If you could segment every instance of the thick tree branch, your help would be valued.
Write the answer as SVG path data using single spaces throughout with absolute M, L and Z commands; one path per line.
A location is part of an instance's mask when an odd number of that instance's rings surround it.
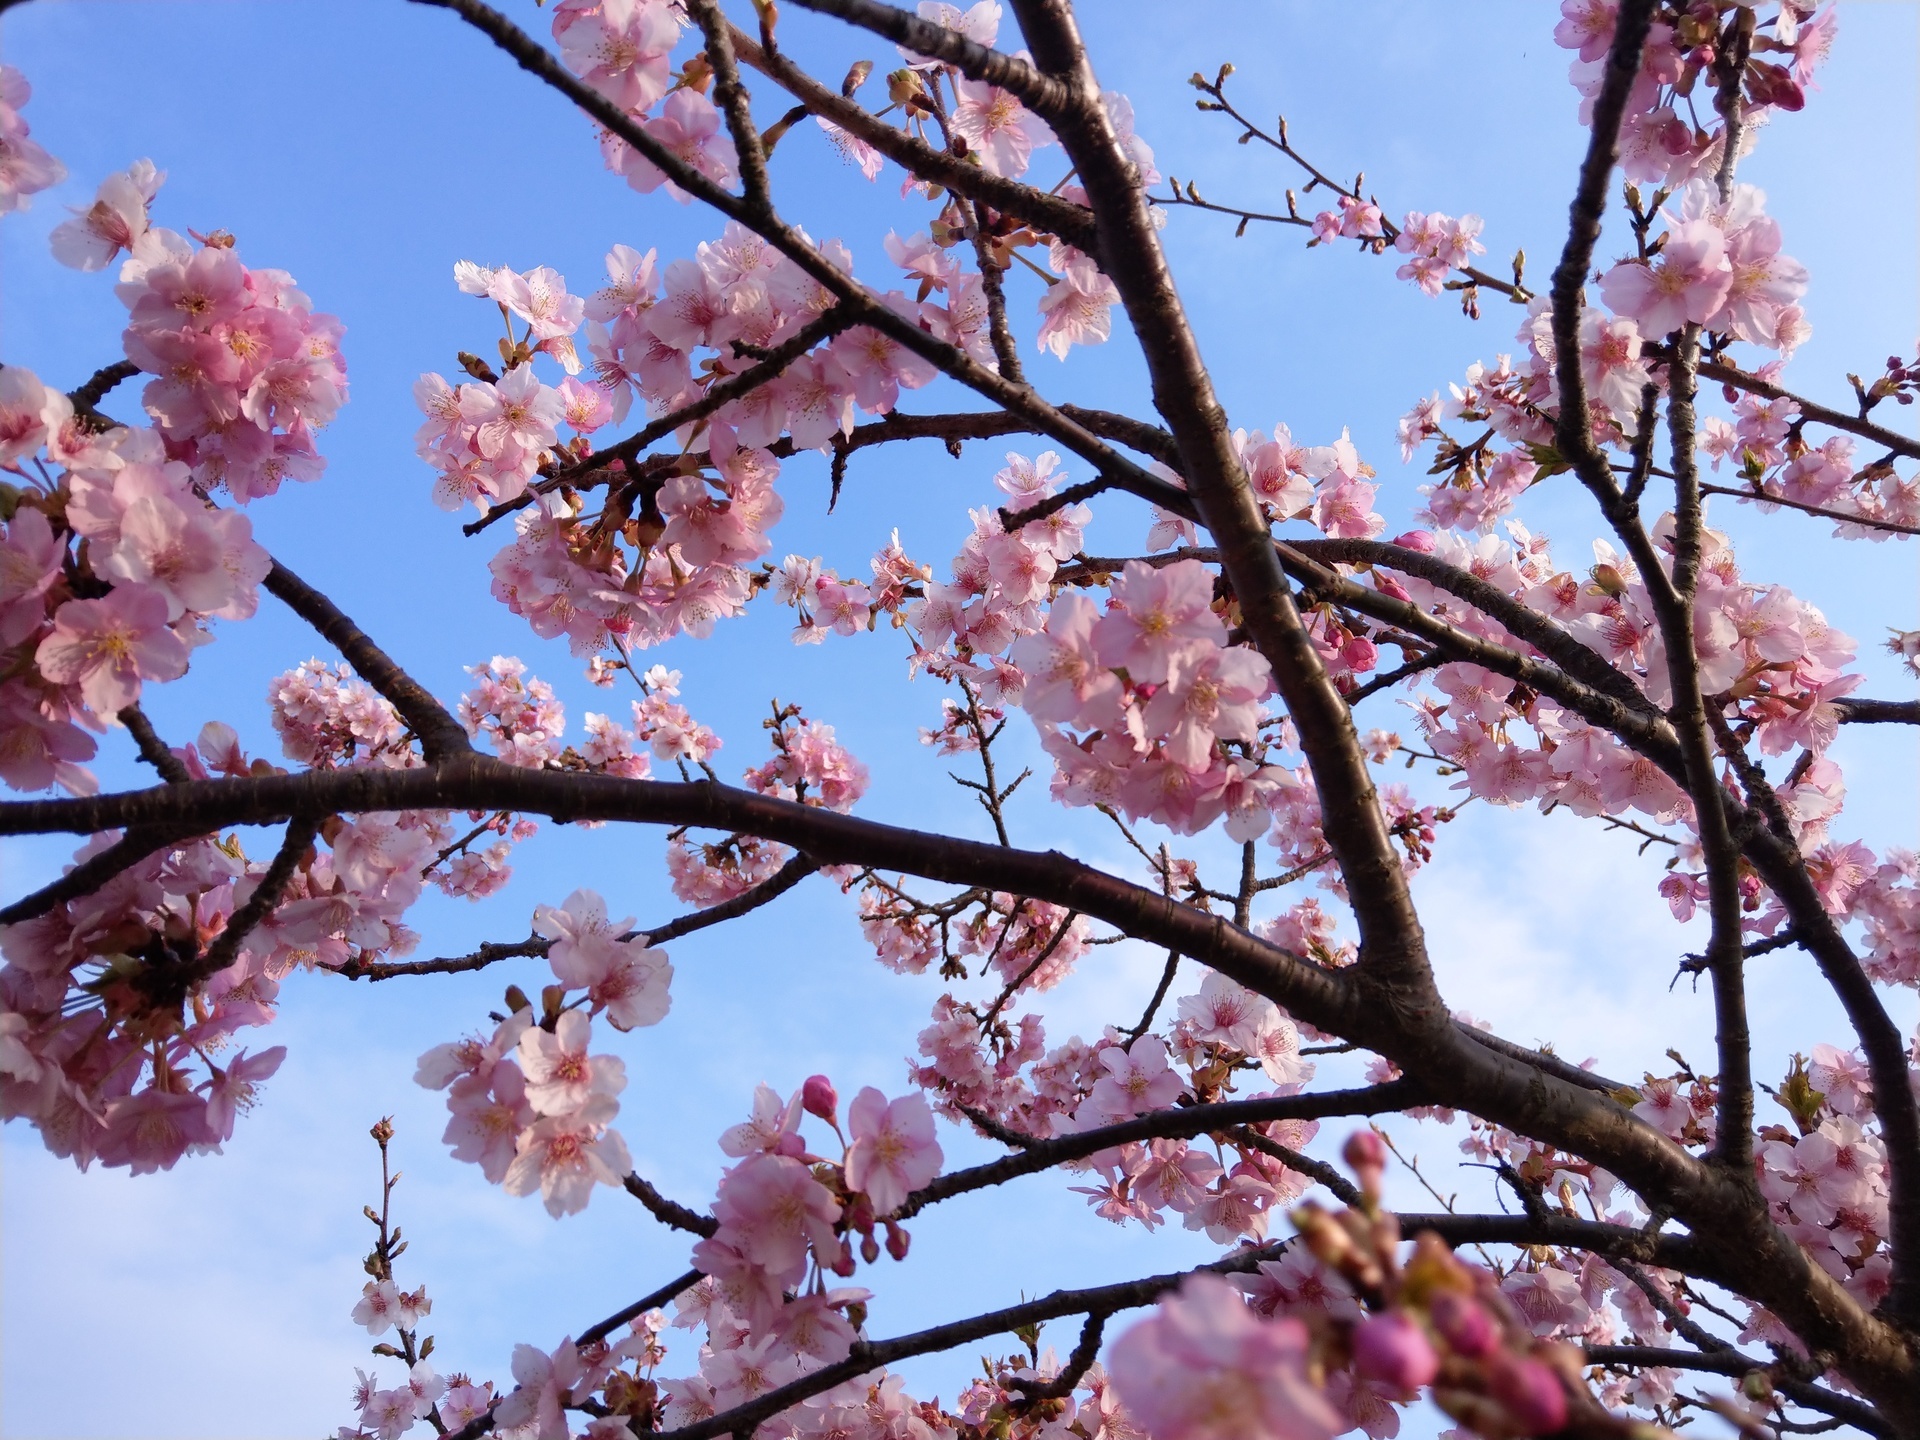
M 1555 445 L 1605 507 L 1618 498 L 1607 463 L 1594 445 L 1579 343 L 1582 291 L 1600 233 L 1627 100 L 1639 70 L 1641 55 L 1650 27 L 1655 0 L 1621 0 L 1602 84 L 1591 114 L 1589 143 L 1570 210 L 1568 237 L 1551 282 L 1555 374 L 1560 392 Z
M 290 820 L 276 855 L 246 901 L 233 911 L 223 929 L 211 942 L 196 968 L 208 975 L 216 974 L 232 964 L 247 936 L 273 912 L 293 875 L 318 835 L 318 823 L 311 818 L 297 816 Z
M 61 877 L 0 910 L 0 925 L 18 924 L 39 916 L 64 903 L 98 891 L 118 875 L 153 854 L 203 833 L 204 829 L 172 827 L 129 827 L 122 837 L 94 855 L 68 869 Z
M 1091 199 L 1099 229 L 1099 265 L 1117 287 L 1149 370 L 1156 408 L 1176 439 L 1189 492 L 1217 543 L 1249 634 L 1268 662 L 1310 762 L 1321 798 L 1327 842 L 1339 862 L 1362 939 L 1358 983 L 1375 988 L 1375 1000 L 1412 1029 L 1451 1030 L 1446 1010 L 1433 984 L 1420 926 L 1345 702 L 1327 675 L 1295 606 L 1264 518 L 1256 504 L 1167 263 L 1138 173 L 1119 142 L 1069 8 L 1044 0 L 1015 0 L 1014 10 L 1042 68 L 1067 80 L 1072 100 L 1050 118 Z
M 1920 725 L 1920 701 L 1890 701 L 1867 699 L 1841 699 L 1833 703 L 1843 723 L 1892 723 Z
M 1664 1367 L 1709 1373 L 1739 1378 L 1754 1372 L 1768 1374 L 1776 1391 L 1800 1406 L 1836 1417 L 1878 1436 L 1892 1437 L 1895 1432 L 1884 1416 L 1870 1405 L 1828 1389 L 1781 1375 L 1775 1363 L 1733 1350 L 1703 1352 L 1638 1345 L 1585 1345 L 1584 1356 L 1590 1364 L 1614 1368 Z
M 265 588 L 289 606 L 342 654 L 355 671 L 378 693 L 390 703 L 420 742 L 429 761 L 473 753 L 465 730 L 441 704 L 398 665 L 325 595 L 321 594 L 276 560 L 264 582 Z
M 66 395 L 77 414 L 103 419 L 97 407 L 104 398 L 121 383 L 142 373 L 139 366 L 128 360 L 122 360 L 102 367 L 79 386 Z
M 623 1184 L 625 1189 L 642 1203 L 649 1212 L 664 1225 L 704 1237 L 711 1237 L 718 1228 L 718 1221 L 711 1216 L 702 1215 L 665 1197 L 653 1186 L 635 1172 L 624 1177 Z
M 193 778 L 186 766 L 160 738 L 140 706 L 136 703 L 120 710 L 116 715 L 135 741 L 141 759 L 153 767 L 163 779 L 171 783 L 183 783 Z
M 792 0 L 801 8 L 835 16 L 928 58 L 950 63 L 970 78 L 1011 92 L 1030 108 L 1048 119 L 1068 103 L 1068 91 L 1060 82 L 1036 70 L 1028 61 L 986 47 L 934 22 L 876 0 Z
M 946 154 L 873 115 L 856 102 L 823 85 L 777 51 L 767 52 L 736 28 L 730 33 L 734 49 L 744 63 L 763 73 L 806 106 L 810 112 L 834 124 L 915 175 L 1026 224 L 1037 232 L 1055 235 L 1082 250 L 1092 250 L 1096 232 L 1089 210 L 1035 188 L 991 173 L 960 158 Z

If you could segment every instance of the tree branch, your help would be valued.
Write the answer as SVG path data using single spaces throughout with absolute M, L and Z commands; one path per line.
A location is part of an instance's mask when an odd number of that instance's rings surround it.
M 420 742 L 429 762 L 473 753 L 465 730 L 441 704 L 398 665 L 323 594 L 311 587 L 276 559 L 263 585 L 331 643 L 374 690 L 389 701 Z
M 1031 63 L 979 44 L 955 31 L 876 0 L 793 0 L 800 8 L 831 15 L 890 40 L 920 55 L 949 63 L 971 79 L 982 81 L 1016 95 L 1027 107 L 1049 119 L 1068 104 L 1068 91 L 1060 82 L 1037 71 Z
M 120 710 L 116 717 L 127 729 L 135 741 L 141 758 L 155 769 L 163 779 L 171 783 L 185 783 L 193 778 L 185 765 L 160 738 L 142 709 L 137 702 Z
M 642 1203 L 649 1212 L 664 1225 L 698 1235 L 704 1238 L 712 1236 L 718 1228 L 718 1222 L 714 1217 L 700 1214 L 663 1196 L 658 1190 L 636 1172 L 631 1172 L 623 1178 L 624 1188 Z

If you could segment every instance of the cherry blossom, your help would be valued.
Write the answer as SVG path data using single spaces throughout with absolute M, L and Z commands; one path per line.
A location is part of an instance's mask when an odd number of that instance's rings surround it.
M 923 1096 L 914 1093 L 888 1102 L 879 1090 L 866 1086 L 855 1097 L 848 1109 L 849 1144 L 845 1163 L 848 1186 L 866 1195 L 878 1215 L 886 1215 L 899 1208 L 910 1192 L 934 1178 L 940 1171 L 943 1155 L 934 1135 L 933 1117 Z
M 1307 1332 L 1297 1319 L 1261 1320 L 1253 1315 L 1230 1285 L 1215 1276 L 1195 1275 L 1186 1280 L 1176 1296 L 1163 1301 L 1153 1317 L 1132 1327 L 1116 1342 L 1112 1357 L 1115 1390 L 1128 1412 L 1153 1434 L 1177 1440 L 1223 1440 L 1229 1436 L 1273 1437 L 1277 1440 L 1308 1440 L 1333 1436 L 1343 1428 L 1337 1416 L 1306 1376 Z

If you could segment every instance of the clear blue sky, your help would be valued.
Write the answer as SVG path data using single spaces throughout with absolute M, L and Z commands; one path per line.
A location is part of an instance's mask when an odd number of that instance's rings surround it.
M 65 388 L 117 356 L 123 314 L 105 277 L 62 270 L 47 255 L 45 234 L 108 173 L 146 155 L 170 173 L 155 218 L 177 229 L 231 229 L 248 263 L 283 268 L 344 324 L 354 399 L 321 440 L 328 476 L 254 508 L 260 538 L 446 697 L 460 693 L 467 664 L 518 653 L 580 713 L 603 705 L 562 645 L 541 643 L 486 594 L 494 536 L 467 541 L 429 499 L 428 470 L 413 455 L 412 379 L 488 341 L 488 307 L 454 291 L 453 261 L 554 266 L 585 291 L 613 242 L 680 256 L 719 228 L 705 213 L 634 193 L 604 171 L 584 121 L 448 15 L 386 0 L 301 4 L 248 0 L 38 0 L 6 15 L 0 53 L 35 84 L 27 118 L 72 178 L 0 225 L 0 357 Z M 470 1030 L 528 968 L 369 989 L 322 977 L 289 983 L 274 1034 L 290 1058 L 223 1157 L 188 1161 L 166 1176 L 78 1175 L 18 1126 L 3 1138 L 0 1432 L 7 1436 L 308 1436 L 341 1423 L 365 1336 L 349 1325 L 377 1168 L 367 1125 L 396 1116 L 405 1281 L 429 1285 L 440 1365 L 502 1378 L 515 1340 L 550 1345 L 684 1268 L 687 1247 L 613 1191 L 559 1224 L 444 1157 L 441 1098 L 410 1085 L 414 1056 Z M 1524 246 L 1536 278 L 1551 268 L 1582 135 L 1546 3 L 1184 5 L 1097 0 L 1082 7 L 1106 84 L 1130 94 L 1161 165 L 1218 198 L 1271 206 L 1294 177 L 1193 109 L 1185 76 L 1230 58 L 1251 114 L 1287 113 L 1295 140 L 1336 174 L 1362 168 L 1385 208 L 1480 212 L 1493 263 Z M 1447 832 L 1419 891 L 1450 999 L 1510 1034 L 1630 1074 L 1711 1033 L 1703 998 L 1666 993 L 1676 955 L 1698 942 L 1664 917 L 1652 863 L 1590 826 L 1476 808 Z M 815 881 L 764 914 L 676 944 L 673 1015 L 619 1042 L 632 1076 L 621 1124 L 641 1171 L 689 1204 L 707 1201 L 722 1162 L 714 1137 L 744 1113 L 757 1080 L 787 1090 L 813 1071 L 894 1092 L 940 984 L 879 971 L 839 897 Z M 1392 425 L 1414 400 L 1513 344 L 1517 312 L 1493 303 L 1478 326 L 1392 278 L 1390 265 L 1181 212 L 1167 230 L 1181 285 L 1234 422 L 1325 443 L 1347 426 L 1380 475 L 1389 522 L 1410 517 L 1422 476 L 1398 463 Z M 1767 189 L 1791 251 L 1811 268 L 1814 335 L 1791 372 L 1810 394 L 1844 403 L 1844 373 L 1912 353 L 1916 335 L 1916 17 L 1913 5 L 1849 3 L 1823 92 L 1769 130 L 1744 175 Z M 876 774 L 863 812 L 978 832 L 981 819 L 915 735 L 939 713 L 935 689 L 906 683 L 897 639 L 793 650 L 772 608 L 659 655 L 687 673 L 684 699 L 727 738 L 723 775 L 761 758 L 759 718 L 773 695 L 835 725 Z M 876 1335 L 1052 1289 L 1168 1268 L 1208 1253 L 1184 1233 L 1121 1231 L 1091 1220 L 1057 1177 L 926 1215 L 909 1264 L 877 1272 Z M 1007 447 L 976 443 L 958 463 L 932 445 L 858 456 L 838 513 L 827 517 L 824 463 L 791 463 L 777 545 L 857 571 L 895 525 L 915 556 L 944 565 Z M 1821 521 L 1726 511 L 1748 575 L 1787 582 L 1860 640 L 1876 696 L 1912 693 L 1877 647 L 1888 625 L 1917 626 L 1913 545 L 1833 547 Z M 655 833 L 549 831 L 520 851 L 512 886 L 488 904 L 422 902 L 423 955 L 524 935 L 531 906 L 588 883 L 646 924 L 674 914 Z M 322 649 L 271 601 L 150 698 L 161 732 L 183 740 L 211 717 L 233 722 L 254 753 L 276 753 L 263 699 L 266 680 Z M 925 225 L 887 180 L 869 188 L 803 126 L 776 155 L 776 185 L 814 235 L 844 237 L 869 276 L 885 278 L 879 238 Z M 1854 781 L 1845 834 L 1915 844 L 1916 764 L 1908 735 L 1848 733 L 1838 750 Z M 1047 1004 L 1054 1039 L 1137 1013 L 1158 961 L 1118 946 L 1098 952 Z M 1843 1034 L 1791 951 L 1756 975 L 1764 1078 L 1794 1050 Z M 1144 409 L 1140 366 L 1120 343 L 1028 366 L 1053 396 Z M 1127 867 L 1118 842 L 1037 800 L 1017 810 L 1017 840 Z M 890 52 L 794 10 L 782 33 L 827 76 Z M 1577 565 L 1595 526 L 1566 488 L 1543 487 L 1522 510 Z M 0 887 L 14 895 L 56 873 L 70 846 L 0 841 Z M 1444 1133 L 1412 1132 L 1438 1185 L 1480 1195 Z M 1143 517 L 1118 502 L 1102 509 L 1096 545 L 1137 546 Z M 915 1386 L 953 1398 L 971 1358 L 915 1366 Z M 111 736 L 99 770 L 110 787 L 146 782 Z M 984 1148 L 945 1132 L 954 1162 Z M 515 17 L 544 31 L 544 14 L 511 0 Z

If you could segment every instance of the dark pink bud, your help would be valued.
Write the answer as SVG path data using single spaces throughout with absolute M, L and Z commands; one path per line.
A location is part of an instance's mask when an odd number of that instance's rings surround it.
M 1416 1321 L 1403 1313 L 1391 1312 L 1370 1317 L 1355 1330 L 1352 1342 L 1356 1370 L 1364 1377 L 1404 1391 L 1414 1391 L 1432 1382 L 1438 1373 L 1439 1360 L 1423 1329 Z
M 1344 1144 L 1342 1155 L 1347 1165 L 1355 1170 L 1368 1169 L 1383 1170 L 1387 1160 L 1387 1151 L 1379 1135 L 1370 1129 L 1355 1131 Z
M 1377 1200 L 1380 1192 L 1380 1181 L 1385 1168 L 1387 1155 L 1385 1145 L 1377 1133 L 1368 1129 L 1354 1132 L 1347 1140 L 1342 1152 L 1343 1159 L 1354 1172 L 1360 1183 L 1360 1188 L 1370 1200 Z
M 1432 1301 L 1430 1311 L 1435 1328 L 1444 1341 L 1455 1353 L 1468 1358 L 1480 1358 L 1491 1352 L 1497 1345 L 1499 1336 L 1497 1325 L 1487 1311 L 1473 1299 L 1450 1292 L 1440 1292 Z
M 1489 1393 L 1505 1408 L 1518 1430 L 1527 1435 L 1548 1435 L 1563 1428 L 1567 1419 L 1567 1402 L 1564 1388 L 1558 1376 L 1544 1364 L 1532 1359 L 1500 1353 L 1491 1358 L 1487 1367 Z
M 1789 70 L 1783 67 L 1756 63 L 1750 65 L 1746 78 L 1748 94 L 1757 104 L 1770 105 L 1789 111 L 1799 111 L 1805 105 L 1805 91 Z
M 860 1245 L 860 1254 L 863 1261 L 870 1265 L 876 1263 L 880 1253 L 880 1246 L 870 1232 L 863 1235 Z
M 1419 530 L 1402 533 L 1390 542 L 1397 546 L 1425 554 L 1434 553 L 1435 541 L 1431 532 Z
M 829 1079 L 823 1075 L 816 1074 L 805 1080 L 802 1089 L 802 1103 L 805 1111 L 837 1126 L 837 1092 Z
M 1675 118 L 1667 121 L 1659 130 L 1659 142 L 1669 155 L 1677 156 L 1689 153 L 1694 147 L 1694 131 L 1685 121 Z
M 895 1261 L 904 1261 L 909 1250 L 910 1238 L 908 1232 L 890 1220 L 884 1223 L 887 1235 L 885 1246 L 888 1253 Z
M 875 1218 L 869 1198 L 862 1193 L 853 1195 L 842 1212 L 848 1229 L 864 1234 L 870 1234 L 875 1222 Z
M 849 1247 L 843 1242 L 840 1246 L 838 1255 L 829 1267 L 834 1273 L 842 1278 L 849 1278 L 855 1273 L 856 1267 L 854 1257 Z

